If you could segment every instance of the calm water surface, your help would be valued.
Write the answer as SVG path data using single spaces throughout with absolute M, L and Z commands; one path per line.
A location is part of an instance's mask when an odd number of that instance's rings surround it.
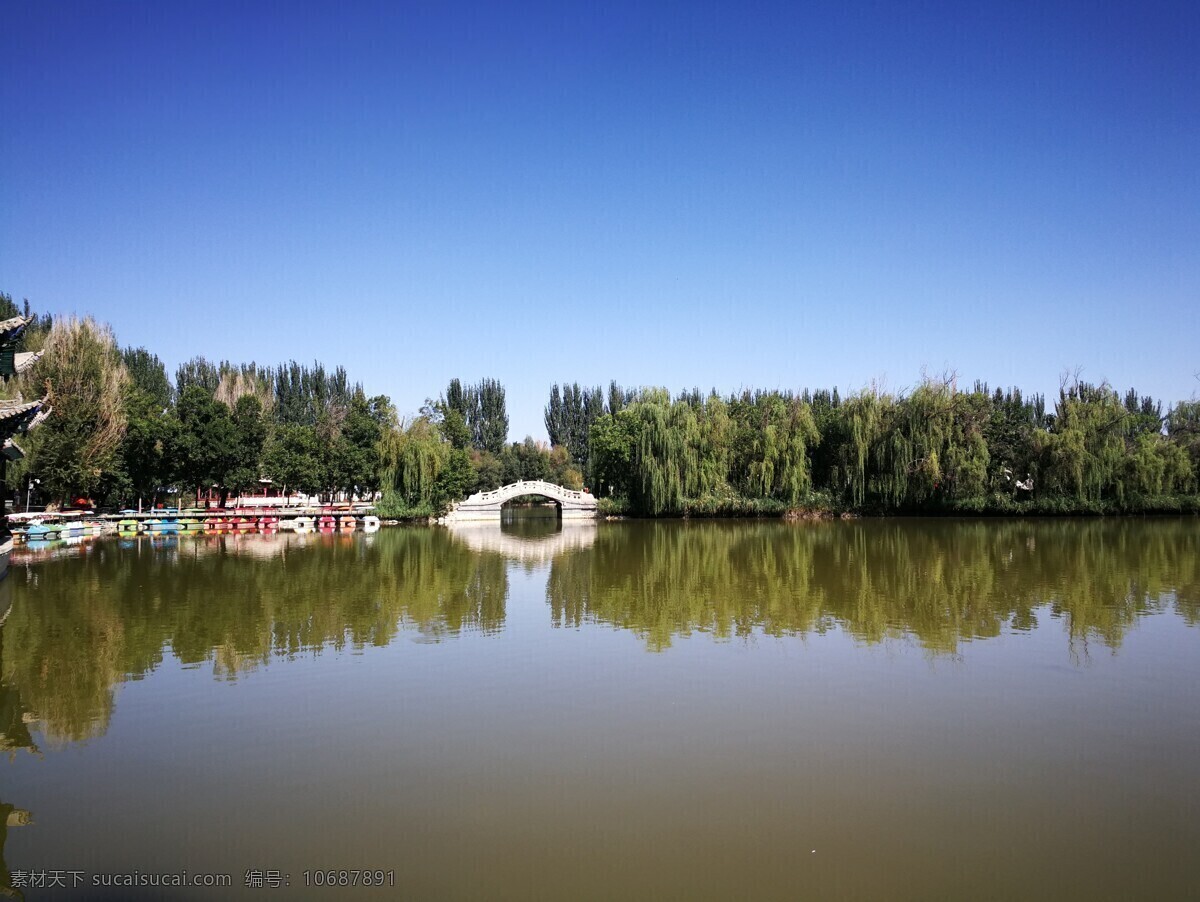
M 566 527 L 519 517 L 502 527 L 386 530 L 373 536 L 241 536 L 98 542 L 57 558 L 16 564 L 0 588 L 0 748 L 0 887 L 17 871 L 138 872 L 230 873 L 231 890 L 172 890 L 166 898 L 303 898 L 304 870 L 357 868 L 394 871 L 395 889 L 308 890 L 309 898 L 1185 899 L 1200 894 L 1200 523 L 1192 520 L 1007 522 L 619 523 Z M 157 898 L 153 890 L 96 891 L 25 890 L 28 898 Z M 288 875 L 288 890 L 245 888 L 247 869 Z

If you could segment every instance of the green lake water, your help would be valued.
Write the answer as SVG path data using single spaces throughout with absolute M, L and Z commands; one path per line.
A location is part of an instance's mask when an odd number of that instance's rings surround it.
M 1200 520 L 741 522 L 631 522 L 567 525 L 519 514 L 499 527 L 388 529 L 373 535 L 238 536 L 96 541 L 48 559 L 14 563 L 0 590 L 0 888 L 29 898 L 676 899 L 1200 899 Z M 102 874 L 229 874 L 230 888 L 100 888 Z M 385 871 L 385 887 L 316 888 L 314 871 Z M 18 888 L 28 872 L 65 872 L 78 888 Z

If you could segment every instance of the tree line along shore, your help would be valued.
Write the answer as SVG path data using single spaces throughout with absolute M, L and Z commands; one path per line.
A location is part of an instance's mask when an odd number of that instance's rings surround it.
M 223 499 L 270 486 L 313 496 L 377 499 L 380 515 L 404 519 L 432 518 L 466 495 L 520 480 L 542 479 L 596 494 L 603 514 L 639 516 L 817 516 L 831 514 L 1079 514 L 1200 512 L 1200 400 L 1171 403 L 1074 378 L 1065 379 L 1051 407 L 1042 395 L 927 377 L 904 393 L 869 387 L 844 396 L 833 390 L 711 392 L 554 384 L 544 411 L 549 442 L 509 441 L 505 387 L 494 378 L 467 385 L 455 378 L 416 415 L 401 417 L 386 394 L 369 394 L 341 368 L 291 362 L 272 367 L 193 359 L 178 367 L 173 380 L 152 350 L 120 346 L 110 327 L 90 319 L 41 317 L 0 293 L 0 318 L 30 316 L 19 351 L 47 351 L 31 369 L 5 387 L 10 396 L 48 396 L 53 415 L 28 440 L 27 457 L 9 469 L 9 494 L 22 504 L 34 487 L 44 501 L 67 504 L 81 498 L 110 509 L 167 502 L 184 503 L 212 490 Z

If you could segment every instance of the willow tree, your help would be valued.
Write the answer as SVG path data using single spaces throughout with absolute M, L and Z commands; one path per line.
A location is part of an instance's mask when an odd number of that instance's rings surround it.
M 1200 401 L 1180 402 L 1169 413 L 1166 419 L 1166 431 L 1171 444 L 1184 451 L 1190 461 L 1190 471 L 1185 477 L 1183 491 L 1196 491 L 1200 482 Z
M 410 509 L 426 507 L 432 512 L 438 487 L 438 479 L 449 462 L 451 448 L 441 435 L 436 425 L 423 415 L 397 428 L 386 429 L 379 446 L 380 464 L 386 509 L 389 498 Z
M 701 465 L 703 438 L 702 422 L 696 407 L 682 400 L 671 402 L 668 392 L 663 389 L 644 391 L 640 400 L 626 408 L 636 421 L 637 442 L 633 449 L 630 488 L 631 500 L 639 510 L 652 515 L 681 512 L 686 499 L 696 497 L 716 487 L 712 482 L 713 471 Z
M 1140 496 L 1152 496 L 1195 491 L 1194 472 L 1187 452 L 1181 445 L 1171 442 L 1161 434 L 1143 433 L 1136 437 L 1127 459 L 1127 483 L 1131 491 Z
M 1040 475 L 1048 492 L 1094 502 L 1109 499 L 1124 502 L 1127 484 L 1125 425 L 1129 414 L 1118 395 L 1107 384 L 1093 385 L 1077 382 L 1061 389 L 1051 432 L 1036 433 L 1036 446 L 1040 456 Z
M 718 398 L 710 398 L 706 406 L 706 422 L 711 424 L 713 450 L 720 448 L 724 415 L 730 418 L 731 448 L 726 460 L 727 480 L 746 497 L 774 498 L 793 504 L 810 491 L 812 484 L 810 450 L 819 438 L 810 403 L 778 392 L 746 393 L 727 405 Z
M 702 494 L 720 490 L 731 483 L 730 473 L 736 441 L 736 425 L 731 403 L 721 398 L 714 390 L 697 411 L 700 428 L 696 451 L 698 485 Z
M 873 484 L 878 485 L 874 479 L 874 465 L 880 456 L 877 447 L 887 432 L 894 406 L 893 399 L 872 388 L 853 395 L 840 406 L 841 433 L 842 441 L 834 453 L 835 462 L 832 471 L 836 488 L 843 491 L 855 506 L 863 504 Z
M 894 421 L 881 458 L 880 483 L 892 504 L 918 507 L 936 498 L 958 499 L 982 495 L 987 487 L 989 456 L 983 430 L 989 419 L 990 400 L 982 390 L 971 393 L 960 392 L 952 380 L 926 379 L 908 396 L 899 400 Z
M 674 410 L 667 399 L 643 400 L 632 407 L 640 426 L 638 444 L 634 449 L 633 462 L 634 478 L 631 482 L 632 499 L 639 509 L 652 515 L 681 510 L 685 494 L 685 475 L 688 468 L 686 437 L 673 416 Z
M 120 472 L 118 449 L 126 429 L 125 392 L 129 377 L 110 327 L 89 318 L 71 318 L 56 320 L 47 337 L 44 355 L 26 376 L 22 388 L 30 397 L 45 393 L 54 414 L 43 426 L 30 435 L 28 469 L 42 481 L 43 489 L 63 501 L 90 496 L 109 487 Z

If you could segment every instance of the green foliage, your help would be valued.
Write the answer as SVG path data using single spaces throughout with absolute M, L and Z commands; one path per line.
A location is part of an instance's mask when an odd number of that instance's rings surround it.
M 411 504 L 406 501 L 394 490 L 389 490 L 384 492 L 381 498 L 375 505 L 375 513 L 382 518 L 392 520 L 428 520 L 438 515 L 430 501 Z
M 197 356 L 179 366 L 176 373 L 176 392 L 180 397 L 188 388 L 197 387 L 214 396 L 220 382 L 220 373 L 218 367 L 202 356 Z
M 506 402 L 505 389 L 499 381 L 494 379 L 483 379 L 478 386 L 478 420 L 472 425 L 476 448 L 496 454 L 501 452 L 507 442 L 509 420 L 506 410 Z
M 370 497 L 380 485 L 378 446 L 383 434 L 387 413 L 373 408 L 360 388 L 353 396 L 339 435 L 334 442 L 331 456 L 331 486 L 348 494 Z
M 1189 472 L 1185 473 L 1180 466 L 1179 483 L 1181 491 L 1196 492 L 1200 489 L 1200 424 L 1200 400 L 1179 403 L 1171 410 L 1166 419 L 1166 432 L 1171 445 L 1182 450 L 1189 463 Z
M 560 387 L 557 383 L 552 387 L 550 398 L 544 413 L 544 420 L 551 445 L 565 447 L 582 472 L 588 472 L 590 445 L 590 428 L 605 412 L 605 395 L 601 388 L 581 388 L 578 382 Z M 614 382 L 610 387 L 609 396 L 615 403 L 621 398 L 619 389 Z
M 245 493 L 259 488 L 263 452 L 267 434 L 261 403 L 255 395 L 249 394 L 239 397 L 232 412 L 233 460 L 222 481 L 223 487 L 232 492 Z
M 132 384 L 126 394 L 127 428 L 119 449 L 128 483 L 129 498 L 123 499 L 131 503 L 147 498 L 153 504 L 162 489 L 166 488 L 175 478 L 179 453 L 179 439 L 178 420 L 165 408 L 160 407 L 156 399 Z
M 122 359 L 130 378 L 131 388 L 146 398 L 149 403 L 161 411 L 166 409 L 172 403 L 174 392 L 162 361 L 144 348 L 126 348 L 122 353 Z
M 627 516 L 634 513 L 631 503 L 626 497 L 602 497 L 598 499 L 598 511 L 601 516 Z
M 604 414 L 592 427 L 589 434 L 591 477 L 597 497 L 605 498 L 613 495 L 628 498 L 631 490 L 630 479 L 632 472 L 634 449 L 640 437 L 638 420 L 631 412 L 623 409 L 614 414 Z
M 550 474 L 549 451 L 527 436 L 522 442 L 514 443 L 507 448 L 500 459 L 502 478 L 501 484 L 509 484 L 522 480 L 526 481 L 548 479 Z
M 456 378 L 450 382 L 442 399 L 433 407 L 441 416 L 440 425 L 445 436 L 455 449 L 473 449 L 497 455 L 503 452 L 507 440 L 509 420 L 506 410 L 505 388 L 496 379 L 483 379 L 476 385 L 464 388 L 460 380 Z
M 452 448 L 429 418 L 422 416 L 405 425 L 387 430 L 380 441 L 380 464 L 382 472 L 382 488 L 385 498 L 392 496 L 400 503 L 412 508 L 424 505 L 434 508 L 439 500 L 439 478 L 449 463 L 450 456 Z
M 503 469 L 500 458 L 487 451 L 474 451 L 471 455 L 471 465 L 474 472 L 474 482 L 470 493 L 493 490 L 504 484 L 503 479 Z
M 238 436 L 234 422 L 228 407 L 211 396 L 203 385 L 193 382 L 180 393 L 177 409 L 179 423 L 178 444 L 178 474 L 184 485 L 198 491 L 215 485 L 224 495 L 228 490 L 227 480 L 239 462 Z
M 1200 404 L 1180 403 L 1163 419 L 1159 403 L 1130 391 L 1123 400 L 1107 386 L 1065 385 L 1054 413 L 1048 416 L 1041 396 L 1024 397 L 1017 390 L 991 392 L 984 384 L 962 392 L 953 378 L 924 380 L 909 394 L 896 395 L 870 388 L 842 400 L 836 390 L 801 393 L 747 392 L 727 398 L 692 390 L 672 398 L 664 389 L 641 390 L 614 414 L 599 416 L 590 428 L 590 474 L 599 496 L 626 498 L 631 510 L 644 515 L 721 515 L 726 511 L 756 512 L 750 501 L 775 502 L 784 509 L 809 505 L 818 490 L 832 507 L 874 512 L 1021 510 L 1037 504 L 1047 511 L 1129 511 L 1196 491 L 1200 440 Z M 547 411 L 548 422 L 571 408 L 557 387 Z
M 262 469 L 265 475 L 273 480 L 275 485 L 286 492 L 296 491 L 311 495 L 318 494 L 327 483 L 323 466 L 322 444 L 313 425 L 284 424 L 276 426 L 264 449 Z
M 45 353 L 29 374 L 25 374 L 23 388 L 28 396 L 46 394 L 53 414 L 41 427 L 30 433 L 28 469 L 43 481 L 43 490 L 59 500 L 70 501 L 80 496 L 89 497 L 116 483 L 121 470 L 120 445 L 127 426 L 125 395 L 129 378 L 110 329 L 91 320 L 71 318 L 55 322 L 46 340 Z
M 747 391 L 725 397 L 691 388 L 673 397 L 667 390 L 554 384 L 544 413 L 550 446 L 528 438 L 508 445 L 505 388 L 494 378 L 465 386 L 457 379 L 416 419 L 401 427 L 386 396 L 367 397 L 342 369 L 288 362 L 275 368 L 194 358 L 178 368 L 173 389 L 161 360 L 145 348 L 118 350 L 110 330 L 89 320 L 54 321 L 0 293 L 0 317 L 30 317 L 19 349 L 47 351 L 30 373 L 3 388 L 7 398 L 48 395 L 54 413 L 24 441 L 29 457 L 8 471 L 11 486 L 36 477 L 60 501 L 79 495 L 130 503 L 176 489 L 218 486 L 223 494 L 257 488 L 263 476 L 287 490 L 370 498 L 380 491 L 396 510 L 437 512 L 466 495 L 521 480 L 547 479 L 573 489 L 588 486 L 619 509 L 651 516 L 754 515 L 808 508 L 878 512 L 1114 512 L 1192 509 L 1200 484 L 1200 402 L 1191 399 L 1169 409 L 1132 389 L 1120 395 L 1108 386 L 1065 382 L 1051 414 L 1043 398 L 977 385 L 961 391 L 953 378 L 923 380 L 910 393 L 888 393 L 872 387 L 843 398 L 838 391 Z
M 731 406 L 729 417 L 734 435 L 730 480 L 749 497 L 769 499 L 795 504 L 811 489 L 812 479 L 809 448 L 817 443 L 819 436 L 810 404 L 775 393 L 747 396 Z M 715 417 L 723 415 L 723 405 L 719 398 L 713 398 L 708 405 Z
M 353 394 L 362 387 L 351 385 L 345 369 L 339 366 L 329 372 L 321 363 L 315 363 L 310 368 L 293 360 L 265 374 L 268 378 L 273 376 L 275 417 L 280 424 L 314 426 L 339 421 L 349 407 Z
M 653 397 L 636 403 L 630 408 L 638 422 L 639 441 L 634 448 L 631 485 L 631 499 L 639 509 L 651 515 L 679 512 L 687 495 L 696 491 L 697 472 L 695 446 L 698 430 L 693 409 L 685 403 L 671 404 L 667 397 Z
M 470 493 L 476 478 L 471 465 L 470 453 L 464 449 L 451 449 L 435 481 L 431 500 L 434 508 L 440 512 L 445 510 L 449 505 L 464 498 Z
M 472 447 L 472 437 L 471 430 L 466 421 L 463 414 L 459 409 L 447 408 L 441 412 L 441 416 L 438 426 L 443 436 L 452 448 L 463 450 Z
M 566 448 L 559 446 L 549 450 L 547 462 L 547 480 L 571 490 L 579 490 L 583 488 L 583 475 L 570 456 Z

